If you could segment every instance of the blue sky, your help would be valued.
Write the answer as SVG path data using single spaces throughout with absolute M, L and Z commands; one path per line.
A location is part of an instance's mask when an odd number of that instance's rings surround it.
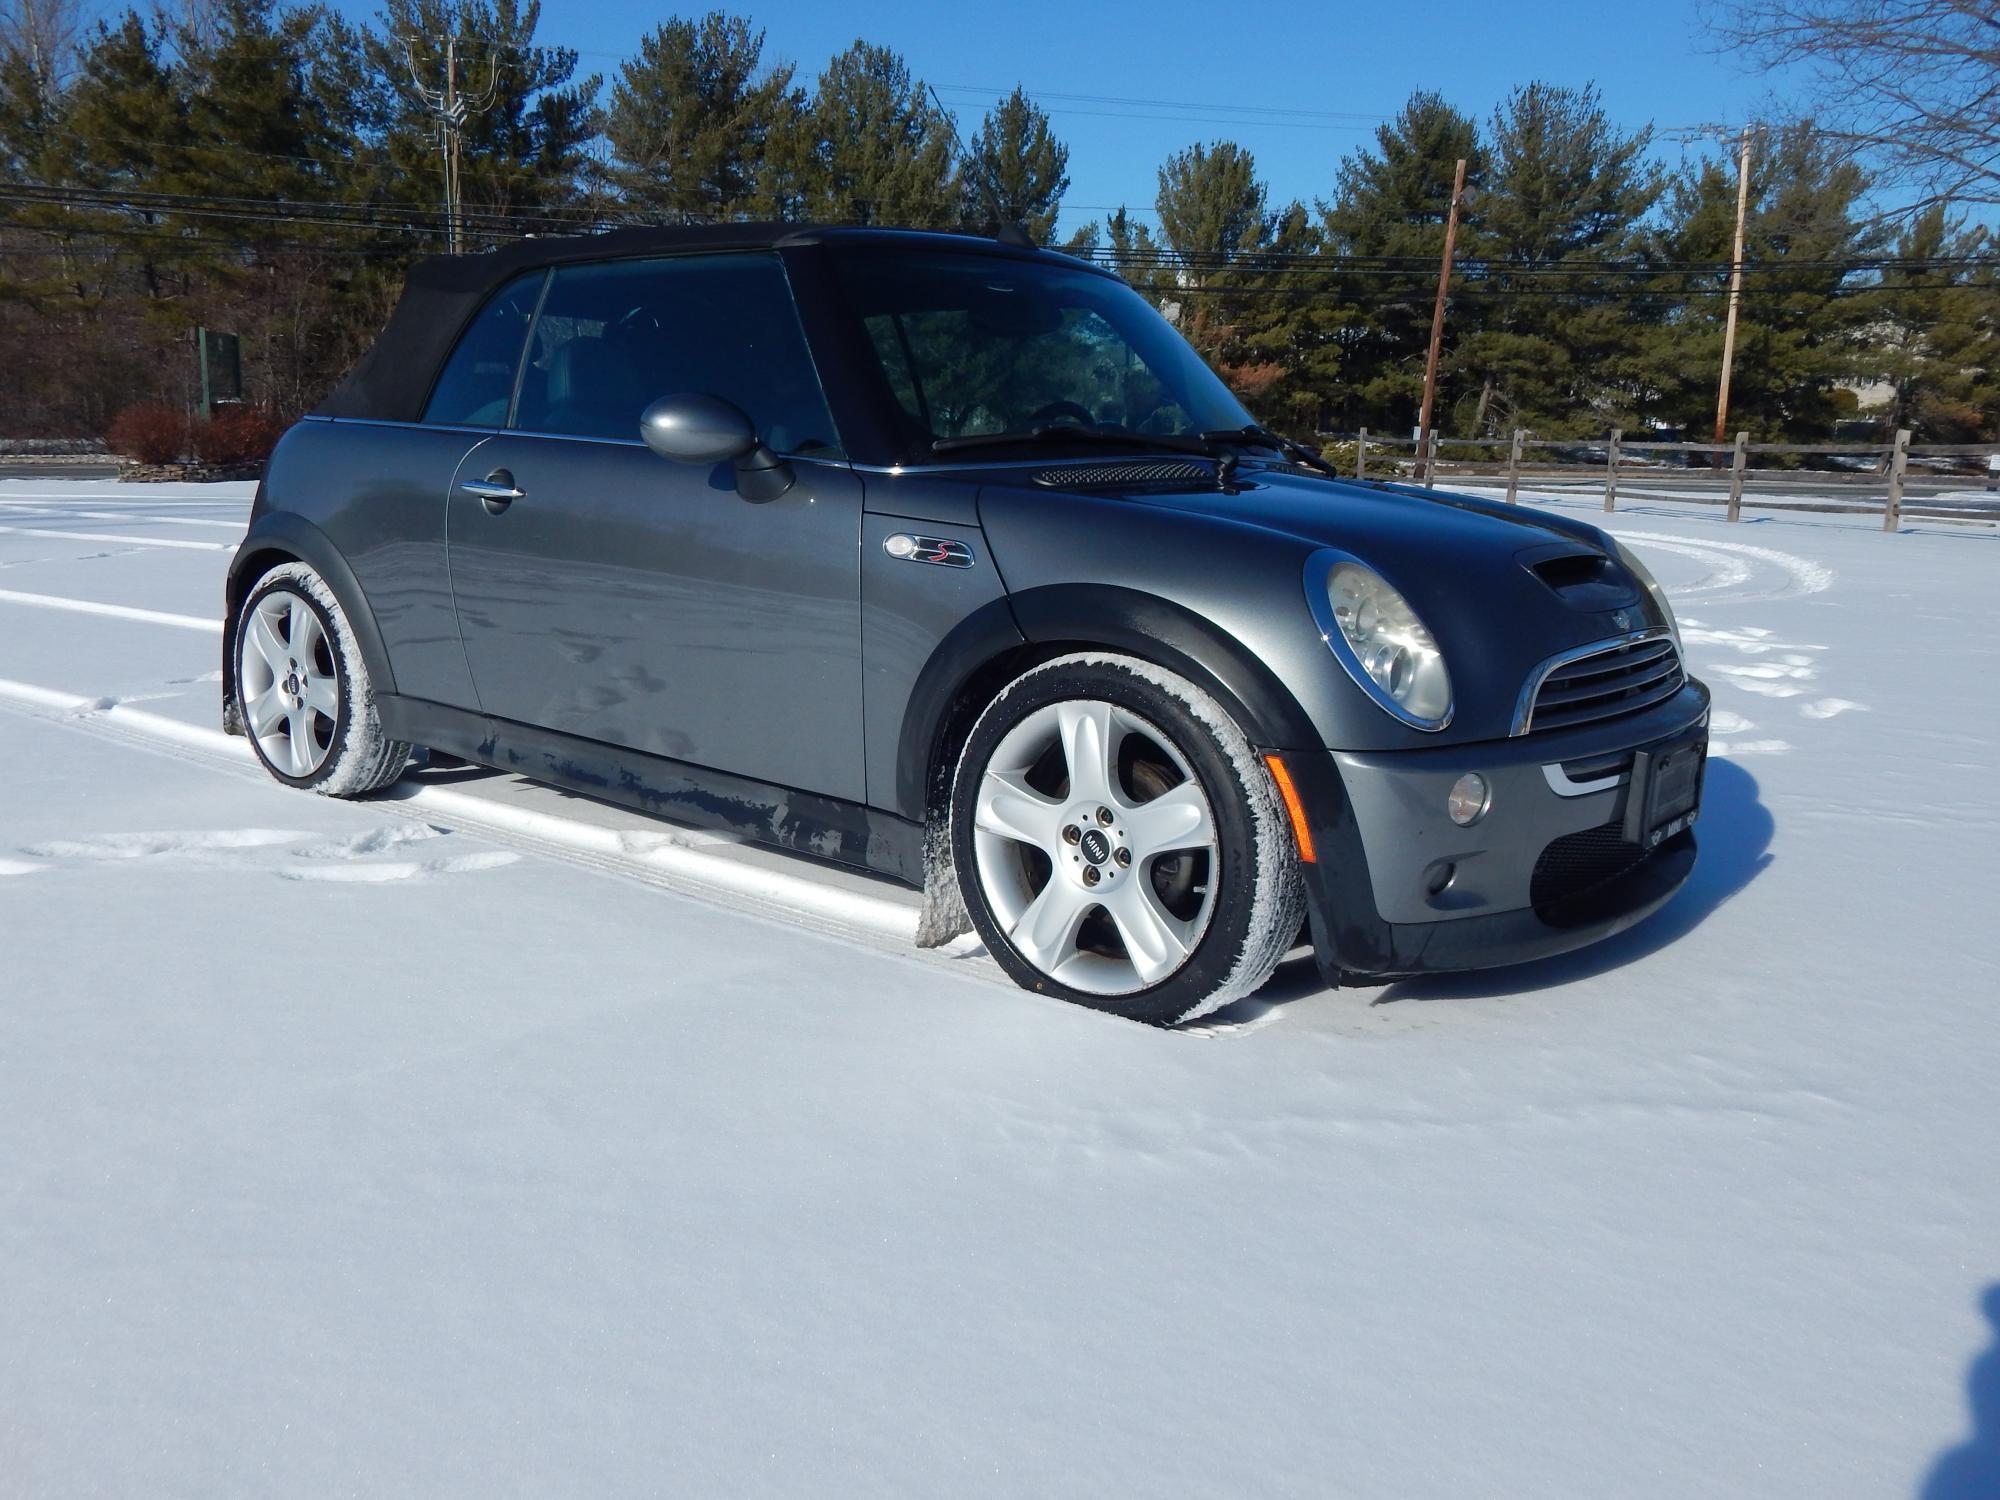
M 1699 0 L 1656 0 L 1643 4 L 1491 3 L 1377 4 L 1170 0 L 1109 4 L 1021 0 L 1009 5 L 916 4 L 906 0 L 763 0 L 743 11 L 767 30 L 767 53 L 795 62 L 807 78 L 857 36 L 895 47 L 958 115 L 967 134 L 997 96 L 1018 82 L 1049 109 L 1072 154 L 1065 228 L 1121 202 L 1150 210 L 1157 166 L 1170 152 L 1197 140 L 1233 139 L 1252 150 L 1276 202 L 1330 193 L 1335 165 L 1418 87 L 1433 87 L 1483 120 L 1512 87 L 1537 78 L 1568 85 L 1598 84 L 1612 118 L 1629 126 L 1742 120 L 1767 100 L 1769 82 L 1708 51 L 1698 28 Z M 579 48 L 581 70 L 611 73 L 639 36 L 669 12 L 624 0 L 584 4 L 545 0 L 540 39 Z M 1662 153 L 1677 160 L 1683 147 L 1666 143 Z

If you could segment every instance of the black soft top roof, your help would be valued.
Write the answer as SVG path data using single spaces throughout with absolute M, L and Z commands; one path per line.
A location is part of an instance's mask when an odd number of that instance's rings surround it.
M 411 266 L 401 297 L 376 342 L 344 380 L 314 410 L 314 416 L 417 422 L 437 371 L 468 322 L 494 291 L 523 272 L 575 262 L 644 257 L 696 250 L 726 251 L 838 242 L 927 243 L 937 247 L 1023 257 L 1060 259 L 1073 267 L 1083 262 L 975 235 L 880 229 L 816 227 L 792 223 L 728 223 L 684 226 L 627 228 L 589 235 L 525 238 L 484 254 L 428 257 Z

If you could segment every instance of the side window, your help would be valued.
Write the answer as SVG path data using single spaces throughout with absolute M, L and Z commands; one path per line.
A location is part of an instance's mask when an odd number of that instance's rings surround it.
M 423 413 L 424 423 L 500 427 L 505 425 L 524 340 L 546 272 L 537 270 L 514 279 L 489 301 L 462 334 L 435 387 Z
M 708 394 L 730 401 L 750 415 L 764 441 L 780 453 L 837 458 L 841 452 L 781 264 L 771 254 L 719 254 L 574 266 L 557 269 L 535 326 L 514 424 L 518 429 L 588 437 L 637 439 L 639 417 L 651 402 L 668 395 Z

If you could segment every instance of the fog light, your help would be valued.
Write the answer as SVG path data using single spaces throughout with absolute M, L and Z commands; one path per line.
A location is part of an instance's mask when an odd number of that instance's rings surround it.
M 1447 811 L 1452 821 L 1463 828 L 1475 824 L 1490 807 L 1491 791 L 1486 779 L 1477 772 L 1469 772 L 1459 778 L 1452 787 L 1447 797 Z

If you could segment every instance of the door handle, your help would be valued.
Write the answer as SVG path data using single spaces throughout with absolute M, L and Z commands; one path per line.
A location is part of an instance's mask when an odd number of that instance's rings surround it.
M 524 496 L 524 491 L 516 487 L 511 473 L 504 469 L 496 469 L 484 481 L 474 480 L 460 481 L 460 490 L 479 497 L 487 512 L 497 515 L 505 511 L 513 501 Z

